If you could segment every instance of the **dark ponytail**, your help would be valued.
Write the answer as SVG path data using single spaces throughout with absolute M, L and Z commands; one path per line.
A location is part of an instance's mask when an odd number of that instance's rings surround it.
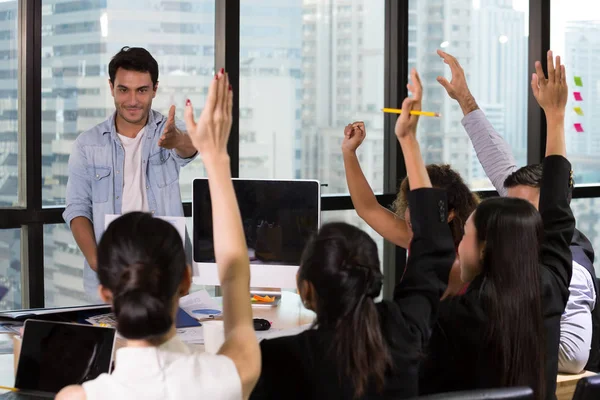
M 332 223 L 323 226 L 319 232 L 307 245 L 303 254 L 299 274 L 299 280 L 311 282 L 316 292 L 316 323 L 319 328 L 333 332 L 332 358 L 337 361 L 340 380 L 347 378 L 353 383 L 355 397 L 362 397 L 372 383 L 377 391 L 382 391 L 385 383 L 385 375 L 392 364 L 390 352 L 382 334 L 379 317 L 374 301 L 381 291 L 383 280 L 380 266 L 377 246 L 370 236 L 354 226 L 343 223 Z
M 122 336 L 128 339 L 149 339 L 159 337 L 167 333 L 173 324 L 174 299 L 186 269 L 185 254 L 180 236 L 173 226 L 167 222 L 144 213 L 136 212 L 121 216 L 111 224 L 103 235 L 98 248 L 98 275 L 100 283 L 113 293 L 113 307 L 117 321 L 117 329 Z

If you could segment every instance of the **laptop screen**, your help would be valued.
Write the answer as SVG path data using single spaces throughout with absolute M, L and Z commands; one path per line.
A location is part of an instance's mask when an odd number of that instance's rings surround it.
M 56 393 L 66 386 L 74 384 L 80 384 L 86 381 L 94 379 L 102 373 L 110 372 L 115 335 L 115 330 L 111 328 L 56 322 L 32 320 L 27 320 L 25 324 L 23 338 L 16 377 L 15 387 L 21 390 L 39 391 Z
M 240 210 L 251 264 L 299 265 L 302 252 L 308 240 L 319 229 L 320 209 L 320 185 L 318 181 L 302 180 L 267 180 L 233 179 L 233 184 Z M 194 261 L 207 263 L 214 262 L 212 205 L 210 195 L 208 180 L 199 178 L 193 181 L 193 239 Z

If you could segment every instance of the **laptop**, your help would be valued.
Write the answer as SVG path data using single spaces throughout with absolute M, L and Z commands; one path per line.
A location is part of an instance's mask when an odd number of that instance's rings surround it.
M 23 337 L 15 381 L 15 387 L 17 391 L 1 395 L 0 399 L 23 399 L 54 398 L 61 389 L 69 385 L 80 384 L 86 381 L 94 379 L 101 374 L 110 372 L 116 335 L 113 328 L 79 324 L 36 320 L 25 320 Z

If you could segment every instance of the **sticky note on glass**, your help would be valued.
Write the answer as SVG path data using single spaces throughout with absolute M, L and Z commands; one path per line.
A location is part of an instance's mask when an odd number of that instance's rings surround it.
M 584 132 L 583 128 L 581 123 L 575 123 L 574 125 L 575 131 L 579 133 Z
M 573 94 L 576 101 L 581 101 L 583 100 L 582 96 L 580 92 L 574 92 Z
M 574 107 L 574 109 L 573 109 L 577 115 L 582 116 L 584 115 L 583 110 L 579 107 Z
M 581 87 L 583 86 L 582 79 L 581 77 L 577 76 L 574 77 L 575 84 L 576 86 Z

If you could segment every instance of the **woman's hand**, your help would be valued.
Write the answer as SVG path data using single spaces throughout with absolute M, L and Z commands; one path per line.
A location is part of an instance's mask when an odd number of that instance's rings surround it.
M 346 126 L 344 130 L 344 138 L 342 144 L 342 152 L 348 152 L 355 153 L 357 149 L 362 143 L 366 136 L 366 131 L 365 127 L 364 122 L 360 121 L 359 122 L 355 122 Z
M 205 105 L 201 115 L 197 123 L 194 121 L 193 110 L 190 100 L 187 101 L 184 115 L 188 133 L 194 146 L 201 155 L 204 162 L 209 162 L 213 159 L 228 157 L 227 146 L 232 123 L 232 102 L 233 94 L 229 83 L 228 76 L 222 68 L 211 83 Z
M 396 122 L 395 129 L 395 133 L 398 139 L 400 140 L 407 137 L 416 137 L 416 130 L 419 118 L 418 116 L 410 114 L 410 111 L 421 111 L 422 93 L 422 85 L 417 71 L 413 68 L 411 71 L 411 80 L 407 86 L 408 90 L 412 93 L 412 96 L 405 99 L 402 106 L 402 112 Z

